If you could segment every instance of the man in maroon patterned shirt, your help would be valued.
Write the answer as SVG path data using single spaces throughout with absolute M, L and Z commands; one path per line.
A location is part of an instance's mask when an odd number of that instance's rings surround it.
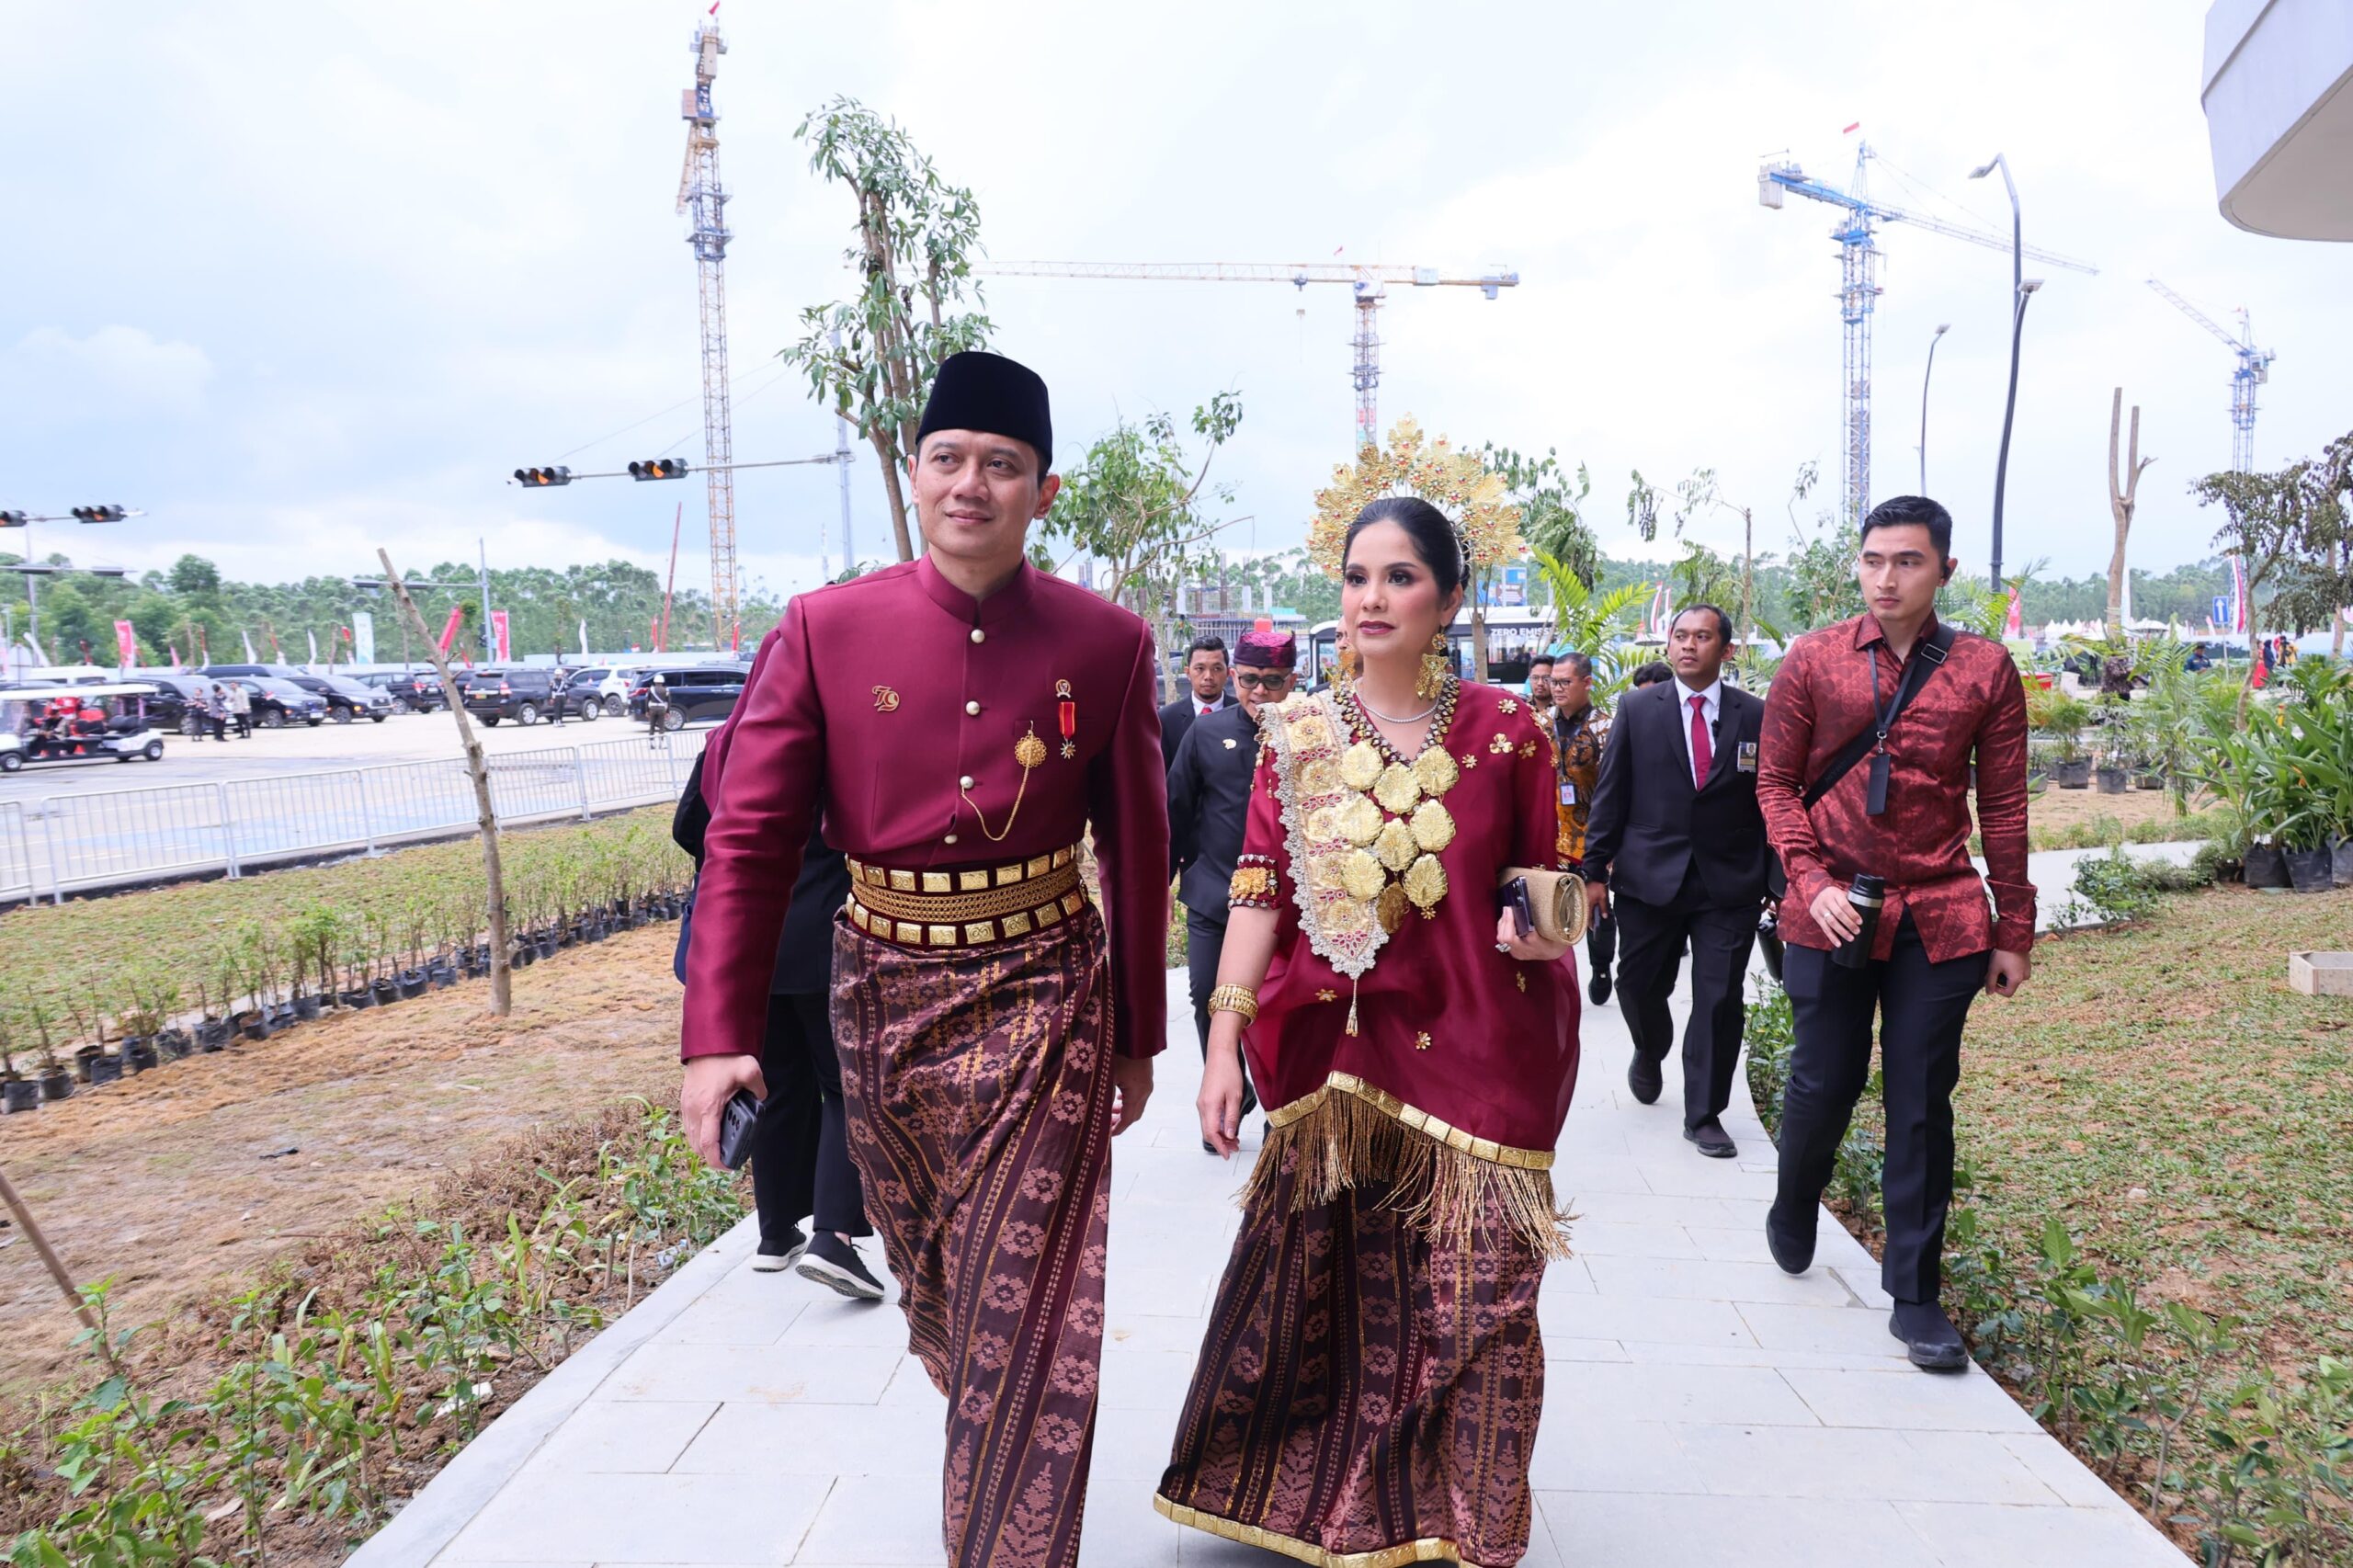
M 1889 1327 L 1921 1368 L 1957 1370 L 1968 1360 L 1961 1337 L 1939 1305 L 1941 1244 L 1953 1182 L 1953 1092 L 1966 1014 L 1978 990 L 2010 996 L 2029 976 L 2036 893 L 2028 880 L 2027 721 L 2021 677 L 2000 642 L 1956 629 L 1940 661 L 1935 597 L 1952 572 L 1949 513 L 1925 496 L 1885 501 L 1863 519 L 1857 573 L 1870 612 L 1798 639 L 1771 684 L 1763 722 L 1757 794 L 1769 838 L 1788 874 L 1778 920 L 1796 1031 L 1779 1137 L 1779 1188 L 1766 1222 L 1768 1244 L 1780 1267 L 1798 1274 L 1812 1265 L 1817 1207 L 1870 1067 L 1874 1015 L 1879 1016 L 1887 1130 L 1883 1192 L 1887 1233 L 1881 1283 L 1895 1303 Z M 1850 967 L 1832 955 L 1863 928 L 1848 888 L 1864 872 L 1884 879 L 1885 897 L 1868 955 Z M 1876 747 L 1808 808 L 1804 790 L 1865 730 L 1883 730 Z M 1970 861 L 1969 768 L 1973 759 L 1986 878 Z M 1891 726 L 1882 721 L 1910 670 L 1911 697 Z

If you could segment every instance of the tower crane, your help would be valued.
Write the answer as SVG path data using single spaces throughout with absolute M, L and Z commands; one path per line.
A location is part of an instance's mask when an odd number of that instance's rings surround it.
M 2269 368 L 2277 354 L 2253 345 L 2249 314 L 2243 306 L 2237 312 L 2241 331 L 2234 336 L 2154 276 L 2146 280 L 2148 287 L 2234 350 L 2239 361 L 2232 378 L 2231 418 L 2234 430 L 2232 467 L 2234 472 L 2253 472 L 2254 464 L 2253 438 L 2257 407 L 2256 387 L 2268 382 Z
M 1346 264 L 1129 263 L 1074 263 L 1021 261 L 989 264 L 977 270 L 998 276 L 1177 281 L 1288 283 L 1302 290 L 1311 284 L 1345 284 L 1353 290 L 1357 312 L 1352 378 L 1356 394 L 1355 439 L 1357 450 L 1381 444 L 1376 392 L 1380 377 L 1378 318 L 1389 286 L 1478 288 L 1488 301 L 1521 282 L 1517 270 L 1501 267 L 1475 275 L 1424 267 Z
M 708 17 L 697 27 L 690 48 L 695 56 L 695 85 L 682 93 L 682 118 L 687 123 L 687 145 L 676 210 L 691 215 L 688 239 L 697 262 L 699 282 L 702 410 L 715 646 L 723 650 L 740 645 L 740 628 L 723 267 L 725 245 L 731 236 L 723 219 L 727 197 L 721 184 L 711 88 L 718 57 L 727 51 L 717 22 Z
M 1867 142 L 1859 143 L 1855 170 L 1847 189 L 1807 176 L 1793 159 L 1767 159 L 1758 170 L 1759 204 L 1779 210 L 1788 192 L 1844 209 L 1844 213 L 1830 233 L 1841 248 L 1842 282 L 1838 296 L 1845 332 L 1843 401 L 1846 446 L 1843 499 L 1847 526 L 1857 527 L 1870 507 L 1871 320 L 1880 289 L 1873 278 L 1881 253 L 1875 241 L 1878 223 L 1899 222 L 2007 253 L 2012 247 L 2010 236 L 1920 214 L 1871 199 L 1867 191 L 1867 164 L 1875 155 Z M 2024 257 L 2095 275 L 2097 267 L 2036 247 L 2024 246 Z

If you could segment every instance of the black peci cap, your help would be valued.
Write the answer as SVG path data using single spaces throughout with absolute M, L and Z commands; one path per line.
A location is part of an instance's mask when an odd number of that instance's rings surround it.
M 1051 469 L 1052 444 L 1048 390 L 1040 376 L 1014 360 L 981 350 L 952 354 L 941 363 L 918 427 L 917 443 L 936 430 L 964 429 L 1007 437 L 1029 444 L 1039 454 L 1041 475 Z

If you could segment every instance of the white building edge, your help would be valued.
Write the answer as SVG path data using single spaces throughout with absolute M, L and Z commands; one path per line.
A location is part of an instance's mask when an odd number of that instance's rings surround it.
M 2282 238 L 2353 241 L 2353 0 L 2216 0 L 2206 15 L 2201 102 L 2208 119 L 2220 210 L 2228 222 L 2248 232 Z

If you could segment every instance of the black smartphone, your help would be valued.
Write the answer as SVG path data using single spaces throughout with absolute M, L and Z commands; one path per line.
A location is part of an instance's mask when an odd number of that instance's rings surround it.
M 748 1090 L 739 1089 L 730 1098 L 722 1108 L 719 1144 L 722 1164 L 729 1170 L 740 1169 L 751 1153 L 751 1135 L 765 1103 L 754 1098 Z
M 1517 877 L 1498 888 L 1497 901 L 1499 912 L 1508 910 L 1512 915 L 1517 935 L 1524 938 L 1531 933 L 1535 924 L 1529 890 L 1525 877 Z

